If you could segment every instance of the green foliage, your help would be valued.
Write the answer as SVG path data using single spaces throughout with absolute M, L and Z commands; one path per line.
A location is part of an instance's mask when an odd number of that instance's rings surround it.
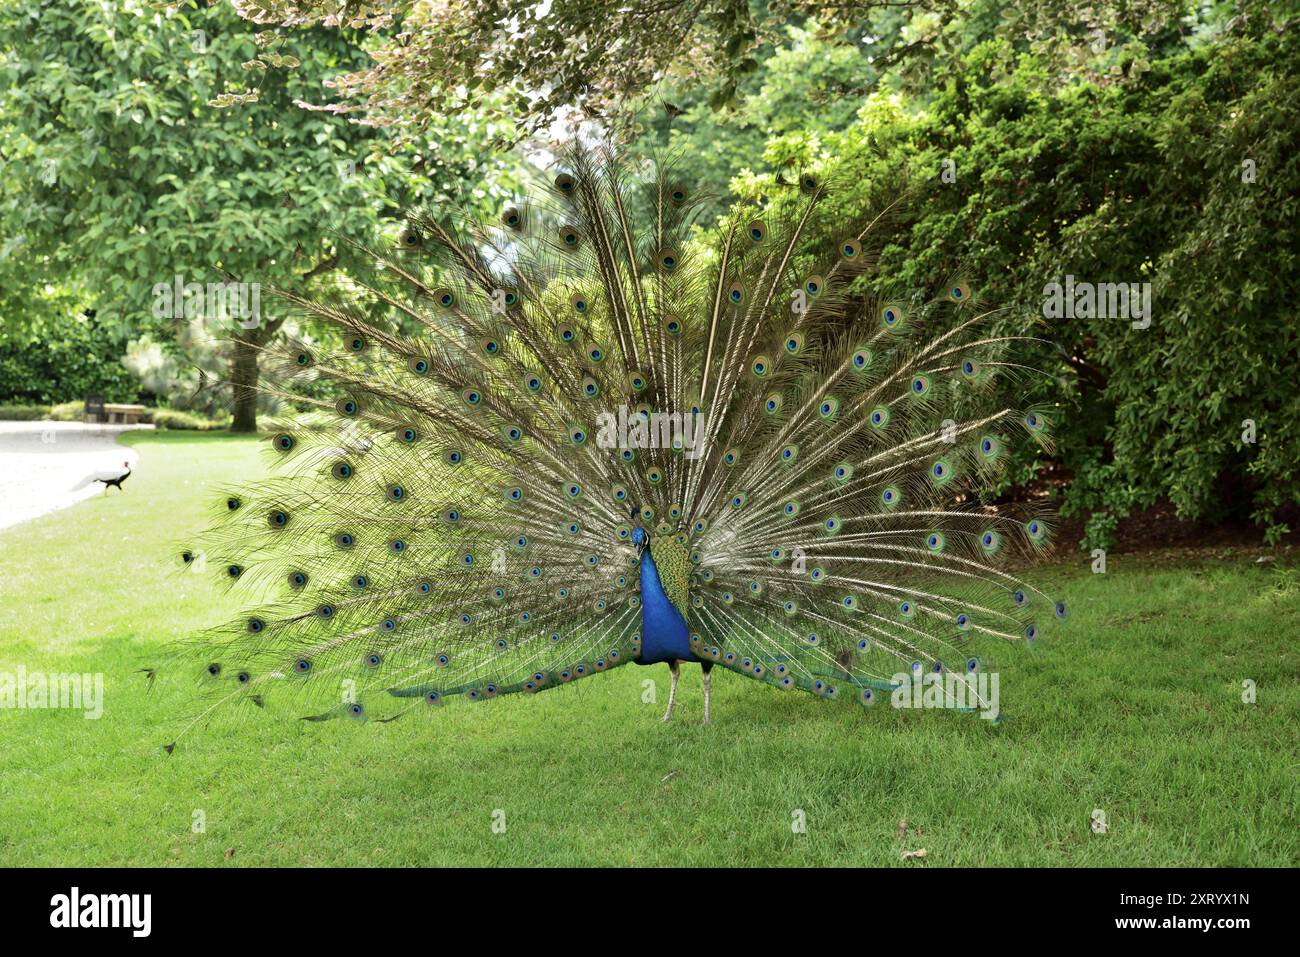
M 210 419 L 188 412 L 177 410 L 160 408 L 151 411 L 147 417 L 158 429 L 198 431 L 209 431 L 225 428 L 228 424 L 228 419 Z
M 48 338 L 0 340 L 0 398 L 20 402 L 55 403 L 90 394 L 102 394 L 109 402 L 133 402 L 137 398 L 138 382 L 118 359 L 126 344 L 97 317 L 91 320 L 83 314 L 58 321 L 48 317 L 41 326 Z
M 50 411 L 47 406 L 33 405 L 1 404 L 0 409 L 0 420 L 7 421 L 32 421 L 45 419 Z
M 764 158 L 771 166 L 820 169 L 839 187 L 830 202 L 846 210 L 858 207 L 883 184 L 911 183 L 906 199 L 888 230 L 875 288 L 933 289 L 961 272 L 992 305 L 1010 307 L 1019 316 L 1043 315 L 1046 285 L 1055 281 L 1152 283 L 1150 328 L 1134 329 L 1127 318 L 1076 317 L 1045 320 L 1043 335 L 1063 348 L 1064 356 L 1044 351 L 1036 364 L 1056 377 L 1024 400 L 1060 408 L 1059 461 L 1073 478 L 1063 511 L 1091 517 L 1087 545 L 1104 544 L 1118 516 L 1167 496 L 1183 517 L 1218 519 L 1230 513 L 1251 514 L 1277 540 L 1279 507 L 1300 500 L 1295 463 L 1300 460 L 1300 360 L 1295 309 L 1300 240 L 1293 226 L 1300 206 L 1300 49 L 1296 30 L 1244 26 L 1240 33 L 1153 60 L 1132 84 L 1081 83 L 1052 87 L 1049 66 L 998 41 L 971 50 L 952 79 L 928 106 L 881 94 L 870 97 L 852 126 L 840 133 L 793 132 L 770 140 Z M 779 179 L 771 175 L 741 175 L 733 185 L 743 196 L 767 195 L 780 203 Z M 1242 441 L 1247 418 L 1255 422 L 1257 442 Z M 951 161 L 955 182 L 942 181 L 943 162 Z M 1255 180 L 1243 182 L 1245 161 L 1254 161 Z M 1032 463 L 1022 458 L 1020 477 L 1032 475 Z

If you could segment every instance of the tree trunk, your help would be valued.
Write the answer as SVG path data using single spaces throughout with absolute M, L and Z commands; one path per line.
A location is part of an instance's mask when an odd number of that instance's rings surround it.
M 257 387 L 259 379 L 258 350 L 251 340 L 241 335 L 234 339 L 234 353 L 231 363 L 231 375 L 233 410 L 232 433 L 251 433 L 257 431 Z

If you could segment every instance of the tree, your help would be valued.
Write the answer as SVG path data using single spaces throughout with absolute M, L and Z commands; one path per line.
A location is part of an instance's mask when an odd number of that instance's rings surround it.
M 263 285 L 295 286 L 317 280 L 332 269 L 339 237 L 369 238 L 377 224 L 400 218 L 402 206 L 444 194 L 468 174 L 492 168 L 477 156 L 492 128 L 470 116 L 449 123 L 457 135 L 414 143 L 403 155 L 391 150 L 391 133 L 295 105 L 317 95 L 323 81 L 363 63 L 364 55 L 348 34 L 320 28 L 299 33 L 270 49 L 228 5 L 159 8 L 139 0 L 109 5 L 86 0 L 16 0 L 0 9 L 0 30 L 10 45 L 0 70 L 0 131 L 4 131 L 4 198 L 0 208 L 0 287 L 6 325 L 32 327 L 31 290 L 77 286 L 106 328 L 171 339 L 196 308 L 230 334 L 235 429 L 255 430 L 259 348 L 280 331 L 286 318 L 260 290 Z M 222 108 L 251 76 L 257 77 L 257 90 L 238 94 L 239 109 Z
M 373 64 L 338 79 L 336 109 L 361 111 L 375 121 L 417 125 L 429 117 L 472 108 L 490 108 L 509 121 L 507 140 L 514 142 L 547 127 L 561 110 L 575 106 L 619 125 L 634 117 L 648 92 L 694 90 L 715 109 L 735 105 L 746 78 L 759 71 L 772 50 L 787 43 L 786 27 L 814 25 L 822 37 L 851 45 L 883 64 L 906 63 L 914 84 L 925 86 L 931 64 L 958 60 L 973 44 L 992 37 L 1013 38 L 1019 45 L 1049 51 L 1063 73 L 1082 68 L 1100 42 L 1113 48 L 1178 29 L 1180 16 L 1198 9 L 1193 0 L 1137 0 L 1111 5 L 1069 0 L 1043 0 L 1031 5 L 1010 5 L 992 0 L 447 0 L 439 3 L 388 0 L 234 0 L 241 14 L 262 25 L 295 28 L 320 25 L 376 31 L 381 39 L 372 48 Z

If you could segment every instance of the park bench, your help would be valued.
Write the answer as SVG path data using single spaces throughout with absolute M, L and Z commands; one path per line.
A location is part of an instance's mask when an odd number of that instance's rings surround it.
M 83 417 L 84 423 L 101 422 L 120 424 L 136 424 L 145 411 L 145 406 L 132 404 L 105 403 L 102 396 L 86 396 Z

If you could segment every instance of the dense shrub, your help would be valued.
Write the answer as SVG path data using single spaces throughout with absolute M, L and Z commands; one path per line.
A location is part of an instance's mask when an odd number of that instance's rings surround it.
M 1149 328 L 1133 328 L 1129 319 L 1084 317 L 1043 320 L 1043 334 L 1064 350 L 1035 357 L 1052 375 L 1021 401 L 1060 407 L 1057 458 L 1072 480 L 1063 503 L 1065 513 L 1088 515 L 1088 544 L 1104 544 L 1118 516 L 1168 497 L 1182 517 L 1220 519 L 1231 513 L 1253 516 L 1273 540 L 1286 530 L 1277 516 L 1284 505 L 1300 500 L 1300 328 L 1296 307 L 1300 242 L 1300 30 L 1266 30 L 1154 60 L 1130 84 L 1055 84 L 1050 66 L 993 41 L 969 53 L 959 77 L 1002 77 L 997 82 L 956 79 L 923 110 L 884 96 L 872 97 L 848 131 L 814 138 L 795 133 L 769 142 L 768 162 L 820 168 L 837 188 L 828 201 L 848 209 L 895 189 L 905 171 L 911 183 L 909 199 L 890 226 L 874 288 L 935 289 L 961 272 L 992 305 L 1009 306 L 1016 315 L 1043 317 L 1044 287 L 1070 275 L 1083 282 L 1151 282 L 1152 312 Z M 740 187 L 751 196 L 776 194 L 771 177 L 750 177 Z M 836 241 L 833 214 L 824 238 L 829 252 Z M 940 179 L 945 159 L 953 164 L 955 183 Z M 1253 421 L 1255 442 L 1242 439 Z
M 0 405 L 0 421 L 30 421 L 44 419 L 49 411 L 48 407 L 33 405 L 6 405 Z
M 16 403 L 49 403 L 63 402 L 90 394 L 102 394 L 109 402 L 135 402 L 138 395 L 138 381 L 121 363 L 126 343 L 108 333 L 93 319 L 75 316 L 47 323 L 27 337 L 20 339 L 0 339 L 0 401 L 12 400 Z

